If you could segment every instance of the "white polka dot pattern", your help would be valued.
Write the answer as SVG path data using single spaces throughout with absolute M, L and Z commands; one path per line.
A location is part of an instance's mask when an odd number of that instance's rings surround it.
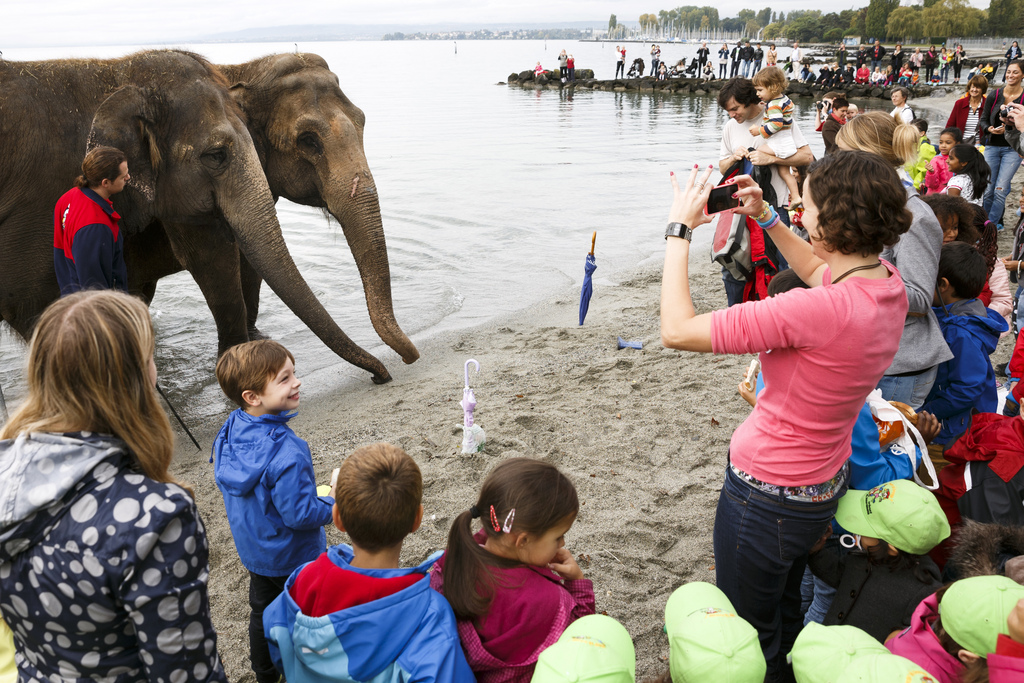
M 188 683 L 196 681 L 227 681 L 216 650 L 216 636 L 210 620 L 206 583 L 208 576 L 208 545 L 192 498 L 177 485 L 158 483 L 130 470 L 128 457 L 117 453 L 101 461 L 78 484 L 59 481 L 67 455 L 56 453 L 31 463 L 57 484 L 42 484 L 24 490 L 30 502 L 44 506 L 22 522 L 0 529 L 0 612 L 15 634 L 20 682 L 47 683 L 79 678 L 121 683 L 143 680 Z M 68 492 L 63 499 L 49 505 L 58 484 Z

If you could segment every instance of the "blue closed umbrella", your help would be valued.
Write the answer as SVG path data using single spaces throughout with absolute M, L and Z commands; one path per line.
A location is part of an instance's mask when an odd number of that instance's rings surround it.
M 597 267 L 594 253 L 594 249 L 596 242 L 596 230 L 592 238 L 592 248 L 585 261 L 585 273 L 581 291 L 579 310 L 579 325 L 582 326 L 588 311 L 590 302 L 593 292 L 593 287 L 592 276 Z

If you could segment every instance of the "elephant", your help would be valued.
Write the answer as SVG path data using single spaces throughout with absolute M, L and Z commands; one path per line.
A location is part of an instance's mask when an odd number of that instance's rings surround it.
M 43 308 L 59 294 L 53 263 L 53 206 L 74 181 L 86 150 L 101 144 L 119 148 L 127 155 L 132 180 L 113 200 L 125 238 L 125 259 L 129 274 L 129 291 L 151 300 L 158 278 L 186 267 L 207 299 L 218 329 L 219 351 L 248 338 L 248 320 L 243 301 L 241 268 L 242 254 L 252 276 L 265 280 L 289 308 L 336 354 L 371 373 L 375 383 L 391 380 L 383 364 L 347 337 L 319 302 L 295 266 L 282 236 L 272 196 L 252 139 L 222 73 L 198 54 L 172 50 L 142 52 L 118 59 L 0 62 L 0 241 L 0 318 L 26 339 Z

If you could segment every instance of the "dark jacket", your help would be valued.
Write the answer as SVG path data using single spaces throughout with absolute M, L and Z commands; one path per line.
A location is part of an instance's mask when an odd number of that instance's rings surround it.
M 987 308 L 976 298 L 933 308 L 947 344 L 954 357 L 938 366 L 935 382 L 921 410 L 931 413 L 941 420 L 942 429 L 933 442 L 944 445 L 950 444 L 970 427 L 972 412 L 993 413 L 997 410 L 998 398 L 994 372 L 989 356 L 996 348 L 1000 335 L 1009 328 L 1005 320 L 999 313 Z
M 825 154 L 827 155 L 836 152 L 838 149 L 835 139 L 844 124 L 837 120 L 833 114 L 830 114 L 823 123 L 822 128 L 822 138 L 825 144 Z
M 217 635 L 211 622 L 208 595 L 208 547 L 204 528 L 191 495 L 177 484 L 154 481 L 134 469 L 125 443 L 115 437 L 81 433 L 61 434 L 35 433 L 0 443 L 0 606 L 18 641 L 20 681 L 68 680 L 151 681 L 174 679 L 183 683 L 227 680 L 217 652 Z
M 72 188 L 59 199 L 54 209 L 54 265 L 62 296 L 85 289 L 114 289 L 127 290 L 127 276 L 124 258 L 124 238 L 118 224 L 120 217 L 114 210 L 112 203 L 88 188 Z
M 754 61 L 759 63 L 763 60 L 764 56 L 764 50 L 758 46 L 754 51 L 753 56 Z
M 746 45 L 740 49 L 739 58 L 743 61 L 748 61 L 753 59 L 754 50 L 752 46 Z
M 1006 101 L 1001 87 L 988 92 L 979 122 L 979 129 L 987 135 L 986 145 L 997 146 L 1011 146 L 1004 134 L 995 134 L 987 132 L 989 127 L 997 128 L 1005 124 L 1000 118 L 1000 108 Z M 1024 105 L 1024 93 L 1013 101 Z
M 924 53 L 923 64 L 926 67 L 931 67 L 936 65 L 937 59 L 937 53 L 929 49 L 929 50 Z
M 1021 59 L 1022 53 L 1020 46 L 1013 46 L 1011 45 L 1004 55 L 1007 60 L 1017 60 Z
M 851 625 L 860 628 L 881 642 L 893 631 L 904 629 L 910 625 L 912 616 L 919 603 L 942 586 L 939 569 L 928 556 L 921 557 L 921 567 L 929 580 L 922 582 L 916 577 L 913 568 L 892 572 L 888 567 L 871 565 L 866 554 L 858 552 L 846 553 L 840 548 L 831 549 L 827 547 L 809 557 L 808 564 L 813 574 L 837 590 L 823 625 Z
M 841 47 L 836 54 L 836 60 L 839 66 L 844 68 L 847 63 L 848 57 L 848 52 L 845 47 Z
M 856 56 L 856 63 L 858 68 L 864 64 L 868 59 L 868 54 L 866 49 L 862 48 L 857 51 Z
M 890 55 L 890 64 L 892 65 L 894 72 L 898 72 L 901 68 L 905 60 L 906 52 L 901 49 L 900 52 L 896 54 L 895 49 Z
M 707 47 L 702 47 L 697 50 L 697 58 L 701 64 L 707 61 L 710 51 Z
M 879 45 L 879 46 L 870 48 L 869 51 L 870 58 L 874 61 L 883 59 L 886 53 L 884 46 Z

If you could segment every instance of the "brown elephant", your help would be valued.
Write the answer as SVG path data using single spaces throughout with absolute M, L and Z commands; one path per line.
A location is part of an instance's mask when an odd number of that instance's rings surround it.
M 229 81 L 231 94 L 246 116 L 247 124 L 275 200 L 282 196 L 295 203 L 325 209 L 340 223 L 360 273 L 371 321 L 380 338 L 408 363 L 414 362 L 420 354 L 398 325 L 393 310 L 389 266 L 377 190 L 363 151 L 364 113 L 343 94 L 338 79 L 323 58 L 314 54 L 277 54 L 236 65 L 218 66 Z M 250 328 L 254 330 L 258 311 L 260 279 L 252 275 L 243 255 L 241 267 L 243 287 Z
M 130 288 L 151 298 L 158 277 L 187 267 L 203 291 L 217 324 L 221 349 L 247 339 L 247 318 L 242 295 L 239 249 L 247 263 L 324 343 L 344 359 L 371 372 L 376 383 L 391 379 L 381 362 L 351 341 L 330 317 L 300 275 L 285 245 L 270 191 L 251 137 L 221 73 L 200 56 L 181 51 L 151 51 L 111 60 L 58 60 L 34 62 L 0 62 L 0 318 L 26 338 L 42 309 L 59 294 L 53 266 L 53 206 L 72 183 L 87 147 L 103 143 L 126 152 L 132 179 L 125 191 L 115 197 L 115 208 L 122 217 Z

